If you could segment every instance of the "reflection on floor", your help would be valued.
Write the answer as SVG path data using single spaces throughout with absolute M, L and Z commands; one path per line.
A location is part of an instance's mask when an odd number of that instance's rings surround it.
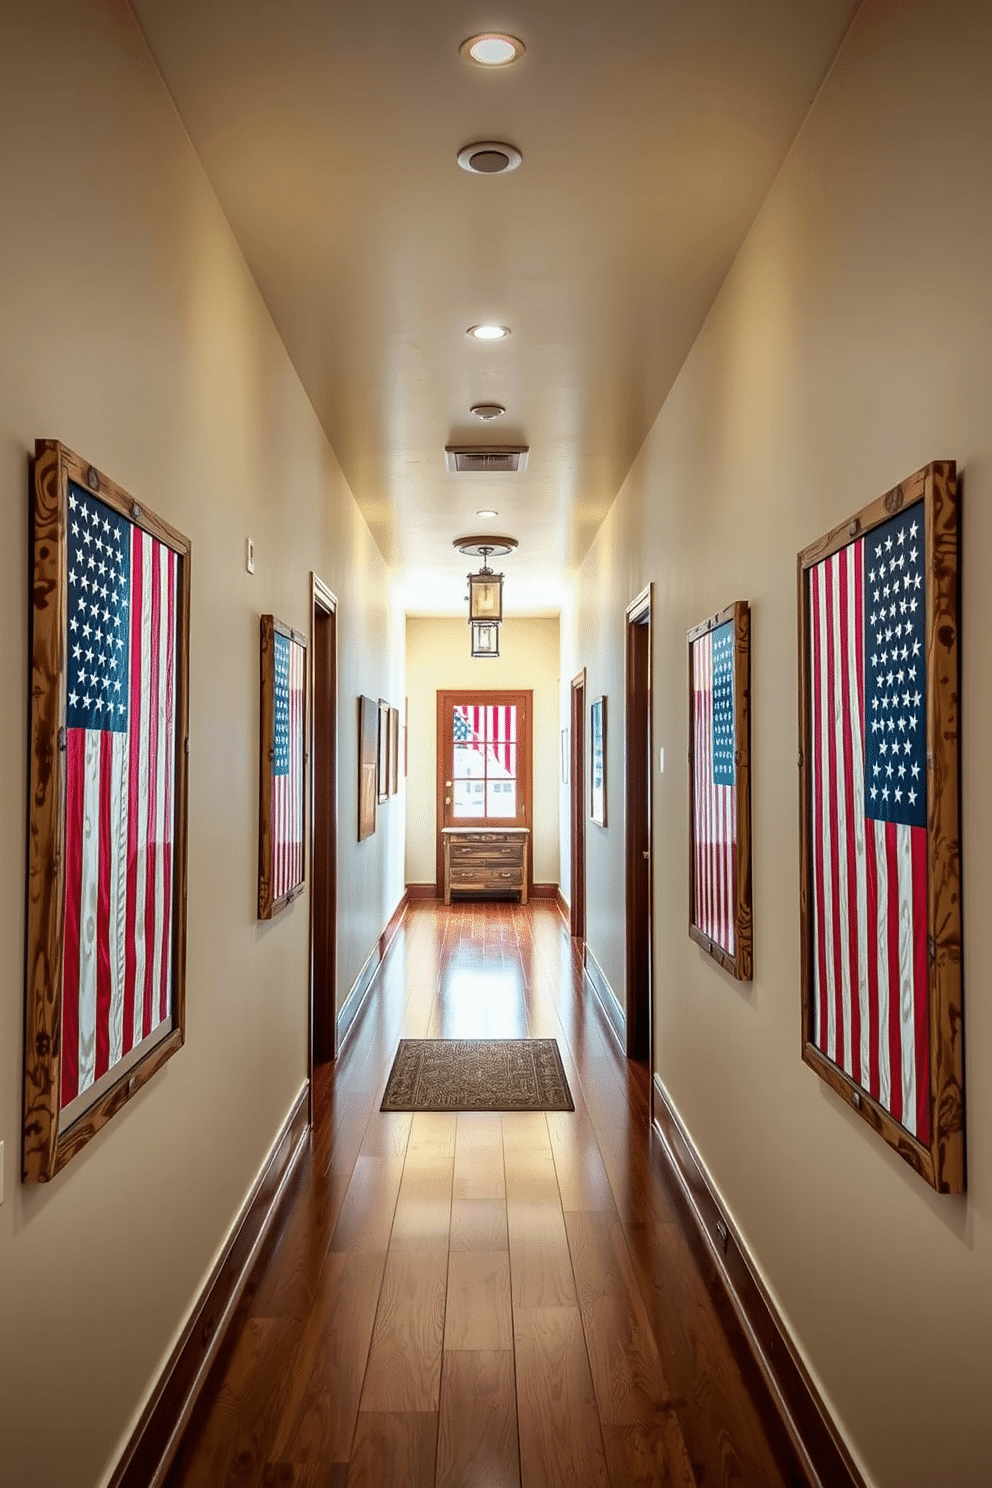
M 550 903 L 412 905 L 342 1058 L 316 1075 L 314 1135 L 279 1226 L 258 1265 L 170 1473 L 169 1488 L 345 1488 L 628 1488 L 632 1485 L 785 1485 L 681 1225 L 678 1205 L 651 1158 L 647 1071 L 625 1062 L 583 979 L 578 954 Z M 556 1037 L 577 1107 L 573 1114 L 381 1114 L 378 1108 L 399 1037 Z

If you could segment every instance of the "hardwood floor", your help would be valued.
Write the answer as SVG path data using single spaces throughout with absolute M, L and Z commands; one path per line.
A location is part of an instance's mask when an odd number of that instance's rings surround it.
M 314 1133 L 274 1232 L 261 1256 L 169 1473 L 168 1488 L 591 1488 L 734 1485 L 789 1488 L 780 1443 L 766 1439 L 762 1420 L 681 1223 L 679 1203 L 652 1162 L 647 1070 L 626 1062 L 583 979 L 578 955 L 554 906 L 463 902 L 449 909 L 429 901 L 412 904 L 341 1058 L 316 1073 Z M 378 1110 L 398 1039 L 402 1037 L 556 1037 L 575 1102 L 575 1114 L 396 1114 Z

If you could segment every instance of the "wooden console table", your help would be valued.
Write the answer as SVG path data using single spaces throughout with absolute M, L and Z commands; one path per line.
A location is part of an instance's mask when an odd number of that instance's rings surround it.
M 452 892 L 468 892 L 487 895 L 508 892 L 519 892 L 522 905 L 528 902 L 528 857 L 529 827 L 443 827 L 442 832 L 444 872 L 444 903 L 450 905 Z

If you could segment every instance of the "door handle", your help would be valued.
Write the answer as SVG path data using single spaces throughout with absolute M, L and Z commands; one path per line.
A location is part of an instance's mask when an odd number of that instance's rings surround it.
M 642 854 L 643 860 L 649 860 L 650 856 L 650 850 L 643 850 Z
M 446 795 L 445 800 L 445 804 L 451 804 L 451 797 Z

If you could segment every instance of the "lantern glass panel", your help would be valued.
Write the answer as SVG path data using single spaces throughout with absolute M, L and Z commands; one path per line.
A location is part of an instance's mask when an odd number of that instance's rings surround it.
M 502 575 L 480 573 L 469 575 L 469 591 L 470 619 L 474 621 L 502 621 Z
M 499 657 L 499 625 L 494 622 L 487 622 L 471 621 L 471 636 L 472 640 L 471 653 L 472 657 Z

